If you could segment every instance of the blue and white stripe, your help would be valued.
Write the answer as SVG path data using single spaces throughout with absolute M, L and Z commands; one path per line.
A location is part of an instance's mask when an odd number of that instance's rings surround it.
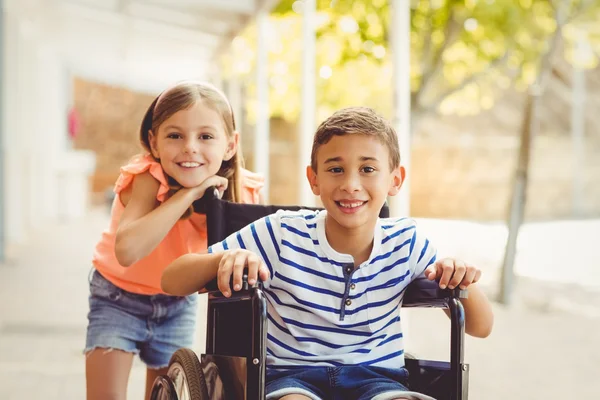
M 419 233 L 414 221 L 410 219 L 380 219 L 376 227 L 373 250 L 369 259 L 349 274 L 344 271 L 354 263 L 350 255 L 337 253 L 327 242 L 324 228 L 326 211 L 282 211 L 257 221 L 210 248 L 210 253 L 228 249 L 245 248 L 261 256 L 271 273 L 271 279 L 263 285 L 269 305 L 268 350 L 268 366 L 274 368 L 289 368 L 313 366 L 370 365 L 397 369 L 404 365 L 403 340 L 399 309 L 406 286 L 435 261 L 436 252 L 431 243 Z

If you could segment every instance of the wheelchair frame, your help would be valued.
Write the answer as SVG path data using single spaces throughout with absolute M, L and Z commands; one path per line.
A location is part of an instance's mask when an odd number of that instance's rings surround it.
M 238 358 L 246 367 L 245 387 L 247 400 L 263 400 L 265 396 L 265 384 L 267 337 L 267 301 L 260 283 L 251 288 L 245 281 L 242 290 L 234 293 L 230 298 L 225 298 L 216 290 L 216 286 L 208 287 L 209 294 L 208 301 L 206 354 L 202 354 L 203 361 L 208 358 L 229 357 Z M 405 366 L 409 372 L 409 386 L 411 390 L 430 395 L 439 400 L 468 400 L 468 381 L 469 365 L 464 363 L 464 352 L 463 348 L 465 316 L 460 299 L 467 297 L 467 292 L 459 289 L 449 290 L 441 290 L 437 283 L 426 280 L 416 280 L 409 285 L 404 296 L 403 307 L 425 307 L 446 308 L 450 310 L 451 329 L 450 362 L 446 362 L 405 358 Z M 268 206 L 230 203 L 219 199 L 216 193 L 208 193 L 203 200 L 206 207 L 208 239 L 209 245 L 219 242 L 248 224 L 264 216 L 269 215 L 281 209 L 292 210 L 307 209 L 299 206 Z M 379 216 L 388 217 L 388 209 L 386 205 Z M 239 335 L 240 330 L 245 330 L 247 334 Z

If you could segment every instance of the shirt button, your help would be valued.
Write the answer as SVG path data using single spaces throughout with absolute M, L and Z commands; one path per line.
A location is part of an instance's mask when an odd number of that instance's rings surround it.
M 349 299 L 347 299 L 345 303 L 347 306 L 350 306 L 352 303 L 353 302 Z
M 347 273 L 351 273 L 352 272 L 352 268 L 348 267 L 347 266 L 346 271 Z
M 353 290 L 357 287 L 356 286 L 353 282 L 350 286 L 350 289 Z

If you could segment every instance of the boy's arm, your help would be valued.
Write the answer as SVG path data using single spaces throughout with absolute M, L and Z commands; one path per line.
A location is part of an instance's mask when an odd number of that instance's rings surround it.
M 487 297 L 479 288 L 475 283 L 480 279 L 481 271 L 475 267 L 462 261 L 448 258 L 437 261 L 428 267 L 424 272 L 424 276 L 430 280 L 438 280 L 440 288 L 444 289 L 446 288 L 453 289 L 457 287 L 468 290 L 468 298 L 461 300 L 465 313 L 465 332 L 471 336 L 483 338 L 487 337 L 491 332 L 493 324 L 493 313 Z M 448 316 L 450 310 L 444 310 Z
M 465 332 L 470 335 L 475 337 L 484 338 L 490 335 L 493 324 L 493 314 L 490 303 L 486 296 L 476 284 L 468 285 L 468 298 L 460 300 L 464 308 L 465 314 Z M 449 316 L 449 310 L 444 310 L 445 311 Z
M 181 296 L 186 296 L 201 290 L 211 281 L 216 278 L 221 260 L 224 254 L 224 253 L 187 254 L 180 257 L 170 264 L 163 272 L 161 280 L 161 287 L 164 292 L 172 295 Z

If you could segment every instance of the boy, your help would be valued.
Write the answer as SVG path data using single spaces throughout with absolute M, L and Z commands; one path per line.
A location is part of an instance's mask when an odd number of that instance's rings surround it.
M 387 197 L 398 194 L 405 175 L 400 159 L 397 136 L 391 125 L 371 109 L 359 107 L 339 110 L 320 125 L 315 136 L 307 176 L 314 194 L 320 197 L 326 211 L 281 211 L 255 222 L 218 244 L 211 246 L 208 254 L 188 254 L 175 261 L 164 271 L 162 283 L 164 291 L 182 296 L 197 291 L 217 275 L 219 288 L 226 297 L 231 295 L 230 278 L 233 274 L 233 290 L 240 290 L 242 270 L 247 266 L 249 283 L 253 285 L 258 277 L 264 281 L 264 289 L 268 302 L 267 399 L 431 399 L 410 391 L 401 384 L 405 378 L 402 331 L 398 309 L 402 303 L 404 290 L 413 279 L 439 279 L 440 288 L 469 287 L 469 298 L 462 300 L 466 315 L 466 333 L 483 338 L 490 333 L 493 319 L 489 302 L 474 283 L 480 278 L 480 270 L 457 260 L 448 259 L 437 261 L 435 248 L 418 230 L 411 219 L 381 219 L 377 216 Z

